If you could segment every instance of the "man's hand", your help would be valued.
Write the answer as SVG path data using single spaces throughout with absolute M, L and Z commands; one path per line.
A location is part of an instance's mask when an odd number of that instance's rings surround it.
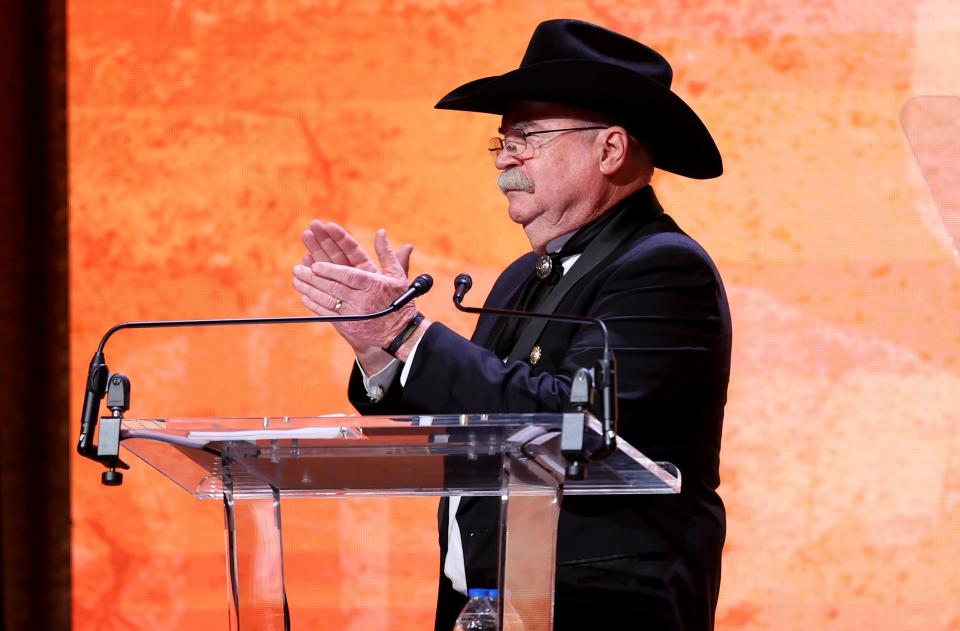
M 336 223 L 331 222 L 325 223 L 314 219 L 310 224 L 309 229 L 302 234 L 302 239 L 307 251 L 303 262 L 304 266 L 310 267 L 316 262 L 329 262 L 377 273 L 380 269 L 352 236 Z M 407 276 L 410 256 L 413 248 L 412 244 L 405 244 L 396 253 L 395 257 L 400 266 L 404 279 Z M 378 239 L 382 233 L 385 240 L 385 232 L 381 229 L 377 234 Z
M 386 307 L 409 286 L 407 274 L 412 245 L 407 244 L 394 253 L 383 229 L 377 231 L 374 242 L 379 267 L 350 234 L 336 224 L 314 220 L 302 236 L 307 251 L 302 265 L 294 266 L 293 286 L 301 295 L 301 300 L 308 309 L 319 315 L 368 313 Z M 367 374 L 374 374 L 391 362 L 391 357 L 382 350 L 401 332 L 417 311 L 412 302 L 398 312 L 378 319 L 364 322 L 346 322 L 335 325 L 339 333 L 350 343 Z

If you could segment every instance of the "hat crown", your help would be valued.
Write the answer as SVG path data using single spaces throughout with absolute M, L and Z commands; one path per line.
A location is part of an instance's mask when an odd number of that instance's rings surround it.
M 555 19 L 540 23 L 532 36 L 520 65 L 520 69 L 541 63 L 564 60 L 594 61 L 624 68 L 650 79 L 669 89 L 672 83 L 673 71 L 667 60 L 654 50 L 630 38 L 602 27 L 579 20 Z

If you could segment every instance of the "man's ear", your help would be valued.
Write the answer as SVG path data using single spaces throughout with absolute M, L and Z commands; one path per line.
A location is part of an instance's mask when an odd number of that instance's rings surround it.
M 615 175 L 623 166 L 627 159 L 629 147 L 629 135 L 623 127 L 617 126 L 611 126 L 599 132 L 597 140 L 600 144 L 599 166 L 600 172 L 609 177 Z

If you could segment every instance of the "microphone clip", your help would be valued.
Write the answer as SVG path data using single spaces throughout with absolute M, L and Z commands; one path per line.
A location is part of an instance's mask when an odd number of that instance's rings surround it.
M 595 394 L 593 371 L 585 368 L 579 368 L 575 374 L 571 386 L 569 404 L 573 411 L 563 413 L 561 432 L 561 455 L 566 459 L 567 463 L 565 474 L 567 478 L 575 480 L 585 479 L 587 470 L 586 465 L 587 459 L 584 448 L 585 416 L 592 406 Z
M 121 438 L 121 425 L 123 412 L 127 411 L 130 406 L 130 381 L 126 376 L 120 373 L 116 373 L 109 378 L 106 396 L 108 409 L 112 411 L 112 416 L 100 418 L 99 439 L 97 446 L 97 459 L 109 469 L 101 474 L 101 483 L 107 486 L 117 486 L 122 484 L 123 474 L 115 469 L 129 469 L 130 467 L 119 458 L 119 449 Z
M 584 479 L 586 475 L 586 463 L 592 460 L 601 460 L 616 450 L 617 418 L 616 364 L 612 352 L 606 351 L 602 357 L 598 359 L 593 369 L 579 368 L 575 374 L 571 386 L 569 404 L 573 411 L 564 413 L 561 434 L 561 453 L 567 460 L 566 477 L 578 480 Z M 585 414 L 591 414 L 600 421 L 602 429 L 601 446 L 588 456 L 585 452 L 584 438 L 585 428 Z
M 98 351 L 91 360 L 84 402 L 80 439 L 77 448 L 79 454 L 104 465 L 108 470 L 101 475 L 102 484 L 109 486 L 116 486 L 122 483 L 122 474 L 117 469 L 130 469 L 128 465 L 119 458 L 122 414 L 130 408 L 130 380 L 124 375 L 118 373 L 110 376 L 102 352 Z M 99 405 L 105 395 L 108 400 L 108 408 L 113 412 L 111 416 L 100 418 L 99 413 Z M 94 435 L 99 425 L 98 443 L 94 443 Z

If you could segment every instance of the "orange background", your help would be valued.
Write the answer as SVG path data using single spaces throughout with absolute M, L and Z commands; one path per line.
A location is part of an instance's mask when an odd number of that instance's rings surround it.
M 474 275 L 477 303 L 503 266 L 528 248 L 522 232 L 508 221 L 485 147 L 499 122 L 492 116 L 434 111 L 433 102 L 461 82 L 515 68 L 536 22 L 553 17 L 582 17 L 630 35 L 662 51 L 675 67 L 675 88 L 708 123 L 724 155 L 726 175 L 705 183 L 660 173 L 654 185 L 668 211 L 713 254 L 728 286 L 735 326 L 733 371 L 723 444 L 721 489 L 729 517 L 718 629 L 960 629 L 960 266 L 948 229 L 959 224 L 957 199 L 933 198 L 898 118 L 905 103 L 916 96 L 960 94 L 960 7 L 955 0 L 772 2 L 397 0 L 350 2 L 331 0 L 73 0 L 69 1 L 70 252 L 72 391 L 78 417 L 86 368 L 99 336 L 120 320 L 303 314 L 288 273 L 303 253 L 298 236 L 312 217 L 339 221 L 369 245 L 376 227 L 386 226 L 395 243 L 414 242 L 413 273 L 432 272 L 436 289 L 418 303 L 426 314 L 466 333 L 473 324 L 450 307 L 451 279 L 462 270 Z M 80 630 L 227 628 L 222 506 L 195 500 L 138 460 L 120 488 L 100 487 L 98 465 L 73 460 L 74 627 Z M 120 333 L 106 350 L 110 368 L 131 376 L 134 416 L 306 415 L 350 411 L 344 392 L 351 355 L 330 329 L 320 326 Z M 389 501 L 325 500 L 287 533 L 293 562 L 323 588 L 301 595 L 299 628 L 357 629 L 431 627 L 437 564 L 434 499 Z

